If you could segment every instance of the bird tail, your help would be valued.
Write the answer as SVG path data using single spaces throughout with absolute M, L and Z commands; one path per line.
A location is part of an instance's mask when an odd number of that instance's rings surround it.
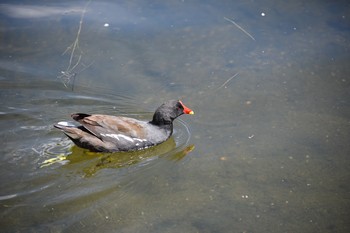
M 75 125 L 73 123 L 67 122 L 61 121 L 63 122 L 59 122 L 56 124 L 54 124 L 54 127 L 63 131 L 67 136 L 73 140 L 73 139 L 77 139 L 82 137 L 81 132 L 81 130 Z

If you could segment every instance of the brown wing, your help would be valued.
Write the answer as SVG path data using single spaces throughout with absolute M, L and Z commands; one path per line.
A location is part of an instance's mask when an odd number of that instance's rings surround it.
M 72 114 L 72 118 L 77 121 L 86 128 L 86 129 L 97 137 L 102 138 L 107 134 L 121 134 L 129 137 L 136 138 L 143 138 L 145 137 L 143 129 L 144 129 L 145 122 L 130 118 L 126 117 L 121 117 L 106 115 L 91 115 L 79 113 L 75 113 L 77 114 Z

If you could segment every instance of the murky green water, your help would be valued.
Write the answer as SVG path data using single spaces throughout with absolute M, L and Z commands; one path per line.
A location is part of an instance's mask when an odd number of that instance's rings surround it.
M 350 66 L 350 5 L 345 1 L 328 2 L 322 1 L 294 1 L 290 3 L 269 1 L 166 1 L 84 2 L 78 1 L 56 2 L 11 1 L 0 4 L 0 138 L 1 142 L 0 171 L 0 232 L 349 232 L 350 202 L 349 172 L 350 104 Z M 176 123 L 174 136 L 163 145 L 141 152 L 114 154 L 94 154 L 75 147 L 60 132 L 51 126 L 56 122 L 69 119 L 70 113 L 79 112 L 125 115 L 143 119 L 150 118 L 154 109 L 167 99 L 179 98 L 196 112 L 195 116 L 183 116 Z

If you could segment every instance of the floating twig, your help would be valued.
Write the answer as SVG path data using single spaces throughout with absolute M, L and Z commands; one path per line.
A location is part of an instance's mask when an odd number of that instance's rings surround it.
M 221 89 L 222 88 L 234 78 L 240 73 L 238 72 L 224 82 L 221 86 L 216 89 L 217 90 Z
M 225 20 L 231 22 L 233 24 L 239 29 L 243 32 L 253 40 L 255 41 L 255 38 L 249 33 L 239 25 L 231 19 L 224 17 Z
M 79 39 L 82 28 L 84 16 L 85 16 L 86 10 L 91 1 L 92 0 L 89 0 L 86 4 L 81 14 L 80 20 L 79 22 L 79 26 L 75 40 L 71 45 L 67 47 L 67 49 L 61 54 L 64 55 L 67 53 L 71 50 L 69 62 L 69 64 L 65 71 L 61 71 L 61 75 L 58 76 L 58 78 L 62 79 L 64 86 L 67 88 L 70 81 L 73 79 L 72 87 L 72 91 L 74 90 L 74 86 L 75 80 L 76 75 L 92 65 L 93 61 L 90 65 L 87 66 L 83 64 L 81 64 L 85 67 L 79 71 L 75 71 L 75 70 L 81 62 L 82 54 L 82 52 L 79 47 Z M 80 53 L 77 57 L 76 53 L 76 49 L 80 49 Z M 74 59 L 76 61 L 73 66 Z

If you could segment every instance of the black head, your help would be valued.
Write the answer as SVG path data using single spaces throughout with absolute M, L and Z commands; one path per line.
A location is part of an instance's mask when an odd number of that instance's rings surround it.
M 183 104 L 180 100 L 169 100 L 161 105 L 155 112 L 153 116 L 153 120 L 151 122 L 152 124 L 159 125 L 171 125 L 174 119 L 183 114 L 194 114 L 194 112 Z

